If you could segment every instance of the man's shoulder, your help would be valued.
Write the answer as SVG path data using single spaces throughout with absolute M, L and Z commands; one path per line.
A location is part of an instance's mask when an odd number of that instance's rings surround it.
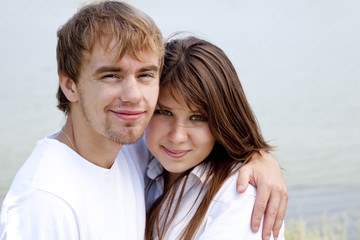
M 37 142 L 35 147 L 28 158 L 27 159 L 22 167 L 23 168 L 36 168 L 37 166 L 41 166 L 45 164 L 50 160 L 48 159 L 55 159 L 51 161 L 55 161 L 57 159 L 68 158 L 68 147 L 57 140 L 49 137 L 47 137 L 42 139 Z
M 42 166 L 45 164 L 48 159 L 52 159 L 59 156 L 60 152 L 56 150 L 56 145 L 47 139 L 43 139 L 38 141 L 35 147 L 30 155 L 21 167 L 17 173 L 11 186 L 10 190 L 14 189 L 20 191 L 24 191 L 28 188 L 32 188 L 37 180 L 39 175 L 43 170 Z
M 54 139 L 45 138 L 38 141 L 33 151 L 17 173 L 11 185 L 8 193 L 4 201 L 12 201 L 12 199 L 18 199 L 24 196 L 31 196 L 36 195 L 37 191 L 50 193 L 56 195 L 56 192 L 60 192 L 61 189 L 65 189 L 69 185 L 66 184 L 70 170 L 67 162 L 71 162 L 71 156 L 67 151 L 66 146 Z

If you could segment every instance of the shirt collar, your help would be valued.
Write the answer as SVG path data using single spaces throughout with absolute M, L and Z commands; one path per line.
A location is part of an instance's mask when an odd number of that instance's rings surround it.
M 163 172 L 163 168 L 159 161 L 154 157 L 148 164 L 147 171 L 147 175 L 150 179 L 154 180 L 157 177 Z M 203 184 L 205 180 L 208 172 L 209 172 L 209 166 L 206 165 L 208 164 L 199 164 L 191 171 L 190 176 L 194 177 L 201 181 Z
M 159 161 L 154 157 L 149 161 L 147 168 L 147 172 L 146 173 L 149 178 L 153 180 L 163 172 L 163 168 Z

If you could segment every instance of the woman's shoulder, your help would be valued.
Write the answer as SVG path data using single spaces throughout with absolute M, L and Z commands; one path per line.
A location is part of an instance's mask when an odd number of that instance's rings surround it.
M 242 198 L 256 198 L 257 191 L 256 187 L 250 184 L 248 186 L 244 193 L 238 193 L 236 189 L 237 185 L 237 180 L 239 176 L 239 171 L 236 171 L 232 173 L 232 174 L 223 184 L 218 192 L 214 198 L 215 201 L 226 202 L 231 202 L 234 200 L 238 200 Z
M 249 184 L 244 193 L 239 194 L 236 190 L 236 183 L 239 175 L 238 171 L 235 171 L 224 183 L 221 188 L 213 199 L 207 213 L 205 228 L 201 239 L 261 239 L 261 233 L 253 234 L 250 228 L 250 222 L 252 213 L 256 198 L 256 188 L 252 185 Z

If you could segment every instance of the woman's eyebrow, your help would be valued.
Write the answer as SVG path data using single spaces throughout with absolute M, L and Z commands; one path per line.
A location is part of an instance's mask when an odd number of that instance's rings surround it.
M 158 101 L 157 106 L 160 108 L 170 108 L 168 107 L 167 106 L 163 104 Z

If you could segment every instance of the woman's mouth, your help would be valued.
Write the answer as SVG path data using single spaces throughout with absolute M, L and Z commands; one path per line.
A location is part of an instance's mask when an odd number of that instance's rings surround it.
M 162 148 L 166 155 L 167 155 L 172 158 L 181 158 L 185 156 L 189 151 L 190 153 L 190 150 L 177 150 L 169 149 L 163 146 L 162 147 Z

